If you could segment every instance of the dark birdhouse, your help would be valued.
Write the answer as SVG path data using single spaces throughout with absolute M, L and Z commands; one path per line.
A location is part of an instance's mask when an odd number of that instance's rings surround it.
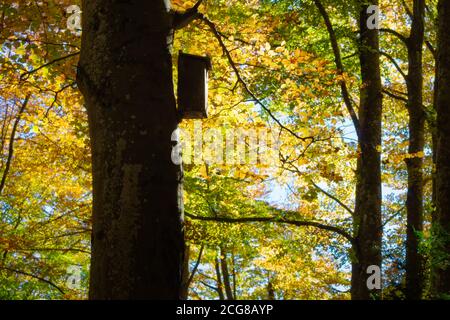
M 180 52 L 178 60 L 178 110 L 182 119 L 199 119 L 207 117 L 208 83 L 208 71 L 211 70 L 211 62 L 209 57 L 198 56 L 187 54 Z

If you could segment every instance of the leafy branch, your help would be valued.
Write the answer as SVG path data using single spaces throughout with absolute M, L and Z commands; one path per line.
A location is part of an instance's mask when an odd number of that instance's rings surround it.
M 340 51 L 335 32 L 328 14 L 320 0 L 314 0 L 315 4 L 323 18 L 328 32 L 335 60 L 338 75 L 342 77 L 344 70 Z M 344 79 L 342 79 L 338 82 L 340 82 L 341 91 L 344 102 L 352 120 L 355 130 L 358 136 L 360 131 L 360 123 L 353 105 L 348 88 Z
M 185 212 L 185 215 L 190 218 L 195 220 L 208 221 L 223 223 L 250 223 L 255 222 L 272 223 L 276 223 L 287 224 L 297 226 L 306 226 L 313 227 L 324 230 L 336 233 L 347 239 L 350 243 L 354 244 L 356 239 L 349 233 L 341 228 L 314 221 L 306 220 L 293 220 L 281 218 L 273 217 L 254 217 L 236 218 L 220 217 L 222 216 L 212 217 L 200 216 L 194 215 L 188 212 Z
M 21 119 L 21 117 L 28 103 L 30 96 L 30 94 L 28 94 L 22 104 L 19 110 L 14 123 L 12 129 L 11 135 L 9 143 L 8 154 L 5 167 L 0 184 L 0 196 L 2 192 L 5 185 L 7 176 L 9 172 L 11 162 L 14 151 L 14 145 L 15 137 L 18 125 Z
M 2 269 L 15 273 L 31 277 L 40 281 L 48 284 L 59 291 L 61 294 L 65 294 L 65 293 L 61 288 L 51 281 L 44 278 L 40 276 L 35 275 L 31 273 L 26 272 L 8 267 L 0 266 L 0 269 Z
M 26 72 L 20 75 L 20 79 L 21 81 L 26 80 L 30 77 L 29 76 L 44 68 L 61 61 L 78 55 L 81 53 L 78 51 L 73 53 L 72 53 L 55 59 L 44 64 L 32 70 Z
M 237 66 L 232 57 L 230 52 L 223 41 L 222 36 L 219 32 L 215 24 L 203 15 L 199 13 L 197 17 L 201 20 L 210 28 L 227 58 L 229 63 L 237 77 L 238 81 L 242 86 L 245 91 L 269 116 L 272 120 L 276 122 L 281 129 L 286 131 L 298 139 L 304 141 L 310 140 L 314 141 L 316 139 L 311 136 L 306 137 L 302 137 L 281 123 L 276 117 L 270 109 L 252 92 L 247 83 L 243 79 Z

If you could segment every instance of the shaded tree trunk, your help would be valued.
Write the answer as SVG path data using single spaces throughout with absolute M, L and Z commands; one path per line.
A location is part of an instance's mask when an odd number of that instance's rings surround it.
M 220 267 L 220 263 L 218 258 L 216 258 L 215 261 L 215 267 L 217 282 L 217 290 L 219 295 L 219 299 L 221 300 L 225 300 L 225 296 L 223 290 L 222 276 L 221 274 Z
M 180 167 L 171 162 L 171 135 L 178 125 L 172 78 L 172 69 L 170 49 L 172 26 L 172 18 L 165 0 L 141 1 L 83 1 L 83 23 L 82 48 L 78 71 L 78 84 L 84 96 L 89 120 L 93 167 L 93 216 L 92 251 L 89 295 L 91 299 L 178 299 L 180 295 L 183 251 L 183 239 L 179 188 L 181 177 Z
M 227 260 L 227 255 L 226 251 L 222 248 L 220 250 L 220 262 L 224 286 L 227 300 L 234 300 L 233 292 L 230 279 L 230 275 Z
M 450 146 L 450 56 L 450 0 L 440 0 L 438 4 L 438 51 L 437 78 L 439 83 L 436 102 L 437 110 L 437 136 L 438 134 L 436 168 L 437 172 L 436 187 L 436 202 L 437 204 L 436 219 L 433 227 L 435 235 L 435 240 L 433 254 L 433 286 L 432 290 L 435 297 L 440 298 L 448 298 L 450 294 L 450 272 L 449 268 L 450 262 Z
M 406 298 L 416 300 L 421 299 L 423 287 L 423 258 L 419 251 L 419 238 L 417 232 L 423 231 L 423 157 L 415 157 L 406 159 L 408 175 L 408 185 L 406 205 L 407 211 L 406 267 Z M 408 100 L 407 107 L 409 115 L 409 147 L 408 152 L 411 154 L 416 154 L 424 151 L 424 134 L 425 114 L 423 108 L 422 94 L 423 90 L 422 61 L 422 50 L 424 38 L 424 9 L 425 5 L 424 0 L 414 0 L 413 9 L 413 17 L 410 35 L 408 39 L 408 73 L 406 81 L 408 93 Z
M 269 278 L 267 288 L 268 298 L 266 299 L 271 300 L 275 300 L 275 293 L 272 282 Z
M 354 253 L 352 268 L 351 295 L 353 299 L 364 299 L 379 298 L 380 290 L 375 289 L 369 290 L 367 283 L 368 276 L 367 269 L 370 265 L 375 265 L 381 268 L 381 243 L 382 237 L 381 214 L 381 185 L 380 162 L 380 152 L 377 150 L 381 144 L 381 126 L 382 98 L 380 68 L 379 41 L 378 30 L 367 28 L 367 21 L 370 15 L 367 11 L 368 4 L 378 5 L 378 1 L 360 1 L 360 14 L 359 18 L 360 36 L 360 54 L 361 80 L 359 118 L 360 129 L 359 134 L 359 145 L 360 151 L 357 166 L 357 178 L 354 223 L 354 235 L 357 243 L 353 246 Z
M 184 300 L 187 300 L 189 295 L 189 288 L 200 264 L 204 248 L 203 244 L 200 248 L 198 256 L 195 264 L 191 272 L 189 271 L 190 247 L 191 246 L 185 246 L 185 252 L 183 264 L 182 283 L 180 298 Z
M 181 289 L 180 298 L 183 300 L 187 300 L 189 291 L 189 285 L 190 273 L 189 269 L 190 251 L 190 246 L 186 244 L 185 249 L 184 258 L 183 262 L 182 273 L 182 285 Z
M 236 265 L 236 258 L 233 249 L 232 254 L 232 271 L 233 289 L 233 296 L 236 301 L 237 299 L 237 282 Z
M 427 122 L 429 126 L 431 131 L 432 145 L 432 161 L 433 165 L 432 170 L 432 197 L 431 199 L 432 203 L 431 220 L 432 230 L 432 234 L 435 228 L 433 226 L 437 225 L 437 218 L 436 214 L 437 202 L 437 174 L 436 170 L 437 158 L 437 148 L 438 144 L 437 127 L 436 119 L 427 117 Z M 434 73 L 433 104 L 433 109 L 437 114 L 437 107 L 438 79 L 438 63 L 436 51 L 432 52 L 434 56 L 435 64 Z M 431 294 L 433 295 L 433 288 L 435 287 L 434 283 L 435 279 L 434 274 L 434 269 L 431 264 L 431 269 L 429 275 L 429 286 Z M 428 258 L 433 264 L 433 256 Z

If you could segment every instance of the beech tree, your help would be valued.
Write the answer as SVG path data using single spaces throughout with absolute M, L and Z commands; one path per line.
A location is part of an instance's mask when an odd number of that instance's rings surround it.
M 181 212 L 182 200 L 180 193 L 181 174 L 180 167 L 171 161 L 171 134 L 176 129 L 178 121 L 172 80 L 171 41 L 174 30 L 174 16 L 170 9 L 170 2 L 163 0 L 150 1 L 113 2 L 109 1 L 83 1 L 83 26 L 82 47 L 77 76 L 78 84 L 84 96 L 89 120 L 93 168 L 93 217 L 90 299 L 178 299 L 180 294 L 183 254 L 184 250 Z

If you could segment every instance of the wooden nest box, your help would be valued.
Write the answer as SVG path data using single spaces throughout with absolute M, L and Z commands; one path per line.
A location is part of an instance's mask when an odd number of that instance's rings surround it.
M 178 59 L 178 111 L 181 119 L 198 119 L 207 118 L 208 100 L 208 71 L 211 70 L 211 61 L 209 57 L 199 56 L 187 54 L 180 52 Z

